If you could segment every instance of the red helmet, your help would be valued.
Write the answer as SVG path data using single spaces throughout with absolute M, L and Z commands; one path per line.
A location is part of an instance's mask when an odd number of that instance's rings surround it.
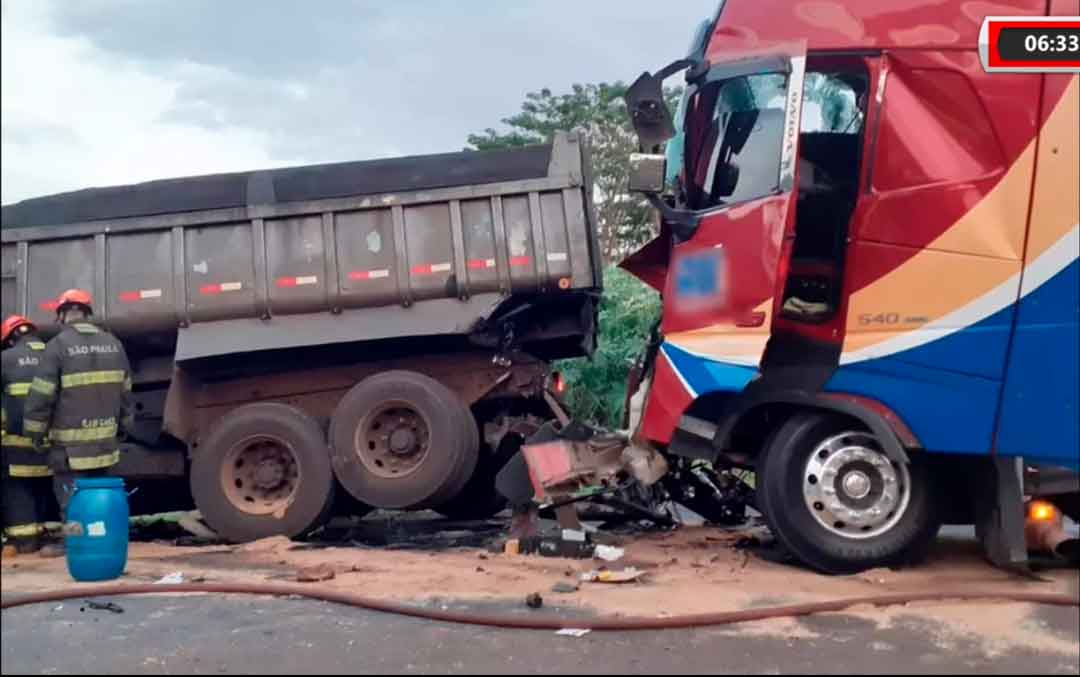
M 28 326 L 33 330 L 37 328 L 31 321 L 24 317 L 19 315 L 12 315 L 5 319 L 0 327 L 0 343 L 6 343 L 19 327 Z
M 57 312 L 63 310 L 66 306 L 76 304 L 84 306 L 88 309 L 92 309 L 92 299 L 89 293 L 80 289 L 70 289 L 60 294 L 57 300 Z

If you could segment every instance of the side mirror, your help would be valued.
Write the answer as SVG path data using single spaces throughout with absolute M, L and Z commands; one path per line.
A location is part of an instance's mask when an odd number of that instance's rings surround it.
M 654 154 L 632 153 L 630 157 L 629 190 L 633 192 L 657 194 L 663 192 L 665 186 L 666 164 L 666 157 L 661 154 Z
M 646 152 L 652 152 L 669 139 L 674 136 L 676 132 L 671 114 L 664 100 L 662 83 L 663 79 L 646 72 L 639 76 L 626 92 L 625 98 L 631 122 L 638 137 L 640 148 Z

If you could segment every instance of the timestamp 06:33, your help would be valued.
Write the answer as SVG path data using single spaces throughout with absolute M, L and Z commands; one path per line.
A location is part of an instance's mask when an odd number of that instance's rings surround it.
M 1080 17 L 987 17 L 981 28 L 978 47 L 983 66 L 989 72 L 1080 72 Z

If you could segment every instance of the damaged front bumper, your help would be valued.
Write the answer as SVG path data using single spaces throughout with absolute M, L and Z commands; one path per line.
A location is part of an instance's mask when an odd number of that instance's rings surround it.
M 753 488 L 740 477 L 726 471 L 718 471 L 707 463 L 678 458 L 669 459 L 655 448 L 637 443 L 624 433 L 599 430 L 574 422 L 564 425 L 548 423 L 526 441 L 518 455 L 500 471 L 496 486 L 519 511 L 539 506 L 560 506 L 577 501 L 601 498 L 635 512 L 645 519 L 664 524 L 710 522 L 729 525 L 740 524 L 746 520 L 746 507 L 753 503 Z

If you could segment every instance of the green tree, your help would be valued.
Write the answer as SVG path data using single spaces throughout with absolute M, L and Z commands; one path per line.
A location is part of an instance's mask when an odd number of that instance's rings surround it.
M 629 121 L 624 101 L 627 84 L 616 83 L 574 84 L 569 93 L 557 94 L 546 88 L 527 94 L 520 112 L 501 121 L 506 130 L 487 128 L 482 133 L 469 135 L 467 141 L 471 149 L 480 150 L 496 149 L 540 143 L 550 140 L 556 130 L 584 131 L 589 137 L 593 149 L 594 197 L 597 206 L 598 236 L 605 263 L 615 263 L 655 235 L 655 215 L 643 197 L 627 193 L 630 154 L 637 150 L 636 138 Z M 670 108 L 673 112 L 682 90 L 670 87 L 664 91 Z
M 566 401 L 572 415 L 579 420 L 595 423 L 613 429 L 621 426 L 629 366 L 646 347 L 652 329 L 660 315 L 660 299 L 656 292 L 623 270 L 611 266 L 604 270 L 604 293 L 600 306 L 597 350 L 592 359 L 578 358 L 559 361 L 556 366 L 563 374 L 567 383 Z

